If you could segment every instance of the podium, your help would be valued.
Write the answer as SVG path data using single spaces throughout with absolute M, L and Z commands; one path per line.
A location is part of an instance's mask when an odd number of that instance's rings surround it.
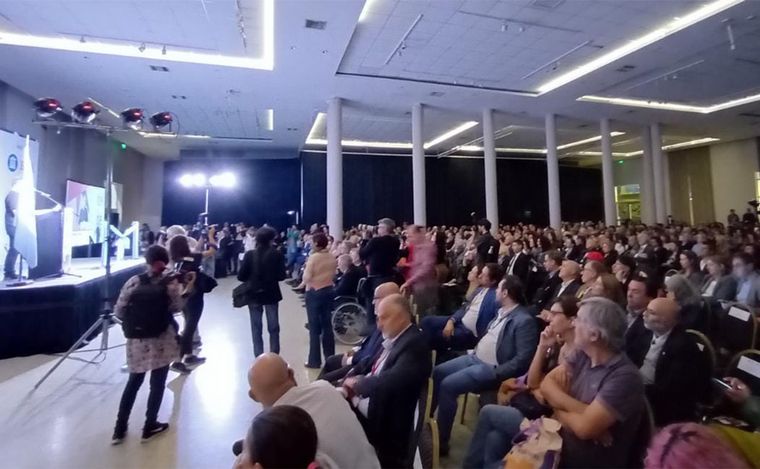
M 35 268 L 30 269 L 29 274 L 29 279 L 37 279 L 48 277 L 58 276 L 63 274 L 63 222 L 64 210 L 58 210 L 36 215 L 37 243 L 37 253 L 38 263 Z

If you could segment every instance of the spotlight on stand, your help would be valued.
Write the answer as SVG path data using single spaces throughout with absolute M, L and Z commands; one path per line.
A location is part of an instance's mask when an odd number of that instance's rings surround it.
M 99 111 L 92 102 L 88 101 L 84 101 L 78 104 L 72 109 L 71 116 L 74 121 L 79 123 L 88 124 L 92 122 L 96 118 Z
M 142 124 L 144 116 L 143 110 L 139 108 L 130 108 L 122 112 L 121 115 L 125 126 L 130 128 L 134 130 L 138 130 L 142 128 Z
M 37 115 L 41 118 L 50 118 L 58 112 L 62 111 L 61 105 L 59 101 L 53 98 L 42 98 L 37 100 L 34 104 Z
M 171 125 L 173 121 L 173 118 L 170 112 L 160 112 L 151 116 L 149 120 L 155 131 L 165 127 Z

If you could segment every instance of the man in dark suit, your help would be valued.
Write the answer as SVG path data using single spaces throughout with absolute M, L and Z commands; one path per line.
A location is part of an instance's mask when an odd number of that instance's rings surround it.
M 562 283 L 562 280 L 559 275 L 559 271 L 561 267 L 563 259 L 562 255 L 559 251 L 553 250 L 544 254 L 543 266 L 547 274 L 547 277 L 543 284 L 539 287 L 533 299 L 532 303 L 535 308 L 536 312 L 541 312 L 549 305 L 549 301 L 554 297 L 557 290 Z
M 476 346 L 473 354 L 468 354 L 436 366 L 433 373 L 434 391 L 431 409 L 435 409 L 438 402 L 438 420 L 440 431 L 441 454 L 447 454 L 450 435 L 457 408 L 457 399 L 459 395 L 469 392 L 480 392 L 497 389 L 500 383 L 506 379 L 519 376 L 527 372 L 538 343 L 538 324 L 533 315 L 525 305 L 524 289 L 519 279 L 515 276 L 508 276 L 499 284 L 498 295 L 502 306 L 498 314 L 489 325 L 487 330 Z
M 370 327 L 374 328 L 375 318 L 374 307 L 372 303 L 371 294 L 381 284 L 393 280 L 396 274 L 395 268 L 399 258 L 400 243 L 398 238 L 392 234 L 396 224 L 391 218 L 384 218 L 378 221 L 378 235 L 370 240 L 359 252 L 360 258 L 368 265 L 368 279 L 365 285 L 365 307 L 368 311 Z
M 431 354 L 424 336 L 412 322 L 411 308 L 408 301 L 402 295 L 396 294 L 387 297 L 379 303 L 377 326 L 384 338 L 381 351 L 374 357 L 362 360 L 352 371 L 352 375 L 344 380 L 342 389 L 354 407 L 371 443 L 375 446 L 382 468 L 404 468 L 412 466 L 413 461 L 410 443 L 412 436 L 415 407 L 431 371 Z
M 520 239 L 515 239 L 512 244 L 513 255 L 508 264 L 506 270 L 506 275 L 514 275 L 518 277 L 524 285 L 526 285 L 530 263 L 530 255 L 524 251 L 524 242 Z
M 649 334 L 641 337 L 640 340 L 646 340 L 647 346 L 638 348 L 644 351 L 643 355 L 630 357 L 634 364 L 639 367 L 645 386 L 646 394 L 652 408 L 656 426 L 660 427 L 676 422 L 693 420 L 696 415 L 697 403 L 705 396 L 709 389 L 709 377 L 708 366 L 694 339 L 679 326 L 679 305 L 673 300 L 666 298 L 658 298 L 651 301 L 644 313 L 644 323 Z
M 490 221 L 484 218 L 477 221 L 477 227 L 479 235 L 475 242 L 476 250 L 476 262 L 480 267 L 488 263 L 494 263 L 498 261 L 499 251 L 499 242 L 492 236 L 490 232 L 492 225 Z
M 580 264 L 571 260 L 564 260 L 561 265 L 558 275 L 561 281 L 549 303 L 556 298 L 563 295 L 570 295 L 575 296 L 582 285 L 580 280 L 581 268 Z
M 500 306 L 496 293 L 496 288 L 504 275 L 498 264 L 491 263 L 485 265 L 478 276 L 479 287 L 475 291 L 472 297 L 467 301 L 450 317 L 442 316 L 427 316 L 421 320 L 421 329 L 428 339 L 431 347 L 439 352 L 447 350 L 467 350 L 473 348 L 486 331 L 488 325 L 497 313 Z
M 363 268 L 353 265 L 351 258 L 347 253 L 338 257 L 338 269 L 340 273 L 340 276 L 336 283 L 334 292 L 336 297 L 345 296 L 356 297 L 358 285 L 361 279 L 366 277 L 366 272 Z
M 631 360 L 636 362 L 635 358 L 644 356 L 649 347 L 649 340 L 651 337 L 651 332 L 647 330 L 644 324 L 644 313 L 650 301 L 657 297 L 657 284 L 653 281 L 642 276 L 635 276 L 630 281 L 627 293 L 626 317 L 628 326 L 625 335 L 625 351 Z
M 360 345 L 345 353 L 338 354 L 331 356 L 326 359 L 325 364 L 317 379 L 325 380 L 334 384 L 345 377 L 354 366 L 366 358 L 371 358 L 377 355 L 382 345 L 383 339 L 382 332 L 376 328 Z M 393 294 L 397 294 L 401 291 L 397 283 L 387 282 L 378 286 L 374 292 L 373 302 L 376 306 L 383 299 Z

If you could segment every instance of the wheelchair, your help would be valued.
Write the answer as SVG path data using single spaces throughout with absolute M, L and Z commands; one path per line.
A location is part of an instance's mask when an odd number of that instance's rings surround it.
M 368 314 L 365 308 L 360 304 L 360 296 L 364 286 L 365 279 L 360 279 L 357 291 L 357 296 L 342 296 L 336 297 L 334 301 L 335 307 L 331 316 L 331 322 L 334 335 L 337 341 L 343 344 L 354 346 L 359 344 L 365 338 L 362 334 L 367 328 L 368 318 Z

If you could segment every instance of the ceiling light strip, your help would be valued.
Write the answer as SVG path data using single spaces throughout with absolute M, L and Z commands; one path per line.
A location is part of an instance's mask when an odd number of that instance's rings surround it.
M 365 0 L 365 2 L 357 22 L 361 23 L 367 20 L 373 4 L 376 0 Z
M 469 129 L 478 125 L 478 121 L 468 121 L 444 133 L 430 141 L 424 144 L 424 149 L 428 149 L 453 137 Z
M 539 94 L 547 93 L 578 79 L 625 56 L 630 54 L 666 37 L 743 2 L 745 0 L 717 0 L 701 7 L 684 16 L 678 17 L 664 26 L 636 38 L 631 41 L 544 83 L 538 87 Z
M 576 146 L 599 141 L 603 138 L 601 135 L 593 137 L 561 145 L 557 147 L 558 150 L 562 150 Z M 613 131 L 610 134 L 611 137 L 615 137 L 626 134 L 623 132 Z
M 70 38 L 30 35 L 7 32 L 0 32 L 0 45 L 5 45 L 84 53 L 89 53 L 124 57 L 207 65 L 251 69 L 272 70 L 274 65 L 274 0 L 261 0 L 263 12 L 263 53 L 261 57 L 256 58 L 172 49 L 164 53 L 164 47 L 145 47 L 141 44 L 122 42 L 104 42 L 84 41 Z
M 627 98 L 619 98 L 589 95 L 578 97 L 577 101 L 600 103 L 642 108 L 655 109 L 706 114 L 710 112 L 706 107 L 682 104 L 680 103 L 646 100 Z

